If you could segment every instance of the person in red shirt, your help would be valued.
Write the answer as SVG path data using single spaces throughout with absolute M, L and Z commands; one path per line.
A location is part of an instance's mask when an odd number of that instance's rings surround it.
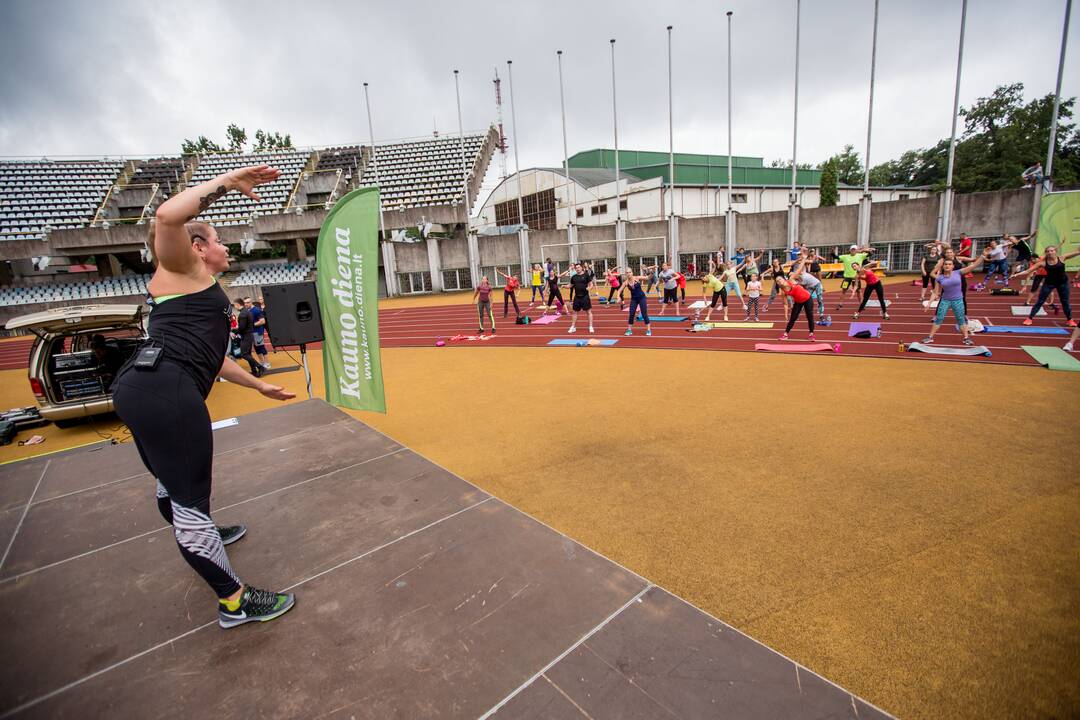
M 686 277 L 683 273 L 677 271 L 676 274 L 677 285 L 681 297 L 681 301 L 685 302 L 686 296 L 686 283 L 687 285 Z
M 959 256 L 965 257 L 969 259 L 972 257 L 973 240 L 964 233 L 961 233 L 959 243 L 959 250 L 957 254 Z
M 789 334 L 797 319 L 800 312 L 805 312 L 809 330 L 809 340 L 815 340 L 812 300 L 811 293 L 799 283 L 790 283 L 787 278 L 776 278 L 775 282 L 779 285 L 781 290 L 791 299 L 793 304 L 785 331 L 779 339 L 788 340 Z
M 857 320 L 869 301 L 871 293 L 876 293 L 884 320 L 890 319 L 886 309 L 886 301 L 884 296 L 883 283 L 871 269 L 880 265 L 877 260 L 860 267 L 856 262 L 853 266 L 856 270 L 859 279 L 864 285 L 862 301 L 857 311 L 851 316 Z
M 506 280 L 504 287 L 504 318 L 508 317 L 508 303 L 512 302 L 515 309 L 516 317 L 522 316 L 516 298 L 516 291 L 520 286 L 519 278 L 515 275 L 512 276 L 501 272 L 496 269 L 496 273 L 501 276 Z

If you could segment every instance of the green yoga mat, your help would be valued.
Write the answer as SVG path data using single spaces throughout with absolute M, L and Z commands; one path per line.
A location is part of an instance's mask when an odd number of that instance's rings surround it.
M 1080 372 L 1080 360 L 1058 347 L 1046 346 L 1025 346 L 1020 347 L 1040 364 L 1052 370 Z

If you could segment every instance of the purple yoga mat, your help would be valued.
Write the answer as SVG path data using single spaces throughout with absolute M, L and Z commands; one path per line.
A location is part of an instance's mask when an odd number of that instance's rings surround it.
M 878 337 L 880 334 L 880 323 L 856 322 L 851 322 L 849 329 L 848 336 L 853 337 L 858 332 L 866 330 L 871 332 L 872 337 Z
M 556 314 L 551 314 L 549 315 L 545 315 L 532 321 L 530 324 L 537 325 L 549 324 L 557 321 L 562 315 Z

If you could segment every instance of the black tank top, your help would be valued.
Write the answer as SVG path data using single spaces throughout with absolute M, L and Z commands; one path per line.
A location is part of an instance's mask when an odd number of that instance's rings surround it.
M 1059 259 L 1058 262 L 1052 265 L 1047 262 L 1044 266 L 1046 270 L 1045 283 L 1050 286 L 1058 286 L 1065 285 L 1067 281 L 1065 269 L 1065 263 Z
M 219 284 L 215 282 L 200 292 L 175 297 L 153 305 L 149 318 L 148 334 L 155 344 L 163 348 L 162 360 L 179 365 L 194 379 L 204 398 L 208 395 L 224 361 L 229 344 L 231 306 L 227 296 Z

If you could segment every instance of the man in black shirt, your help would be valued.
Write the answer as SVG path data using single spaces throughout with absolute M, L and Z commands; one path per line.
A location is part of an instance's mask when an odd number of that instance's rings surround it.
M 124 356 L 118 348 L 107 344 L 106 338 L 100 334 L 94 334 L 91 339 L 91 349 L 97 363 L 96 370 L 102 379 L 103 387 L 108 388 L 112 383 L 117 373 L 124 363 Z
M 256 362 L 251 355 L 254 343 L 254 323 L 250 311 L 246 309 L 243 298 L 236 298 L 233 302 L 237 315 L 237 327 L 234 332 L 239 337 L 241 351 L 239 356 L 249 364 L 251 374 L 260 378 L 264 371 L 261 365 Z
M 592 272 L 580 263 L 575 263 L 571 271 L 570 280 L 572 303 L 574 314 L 573 323 L 567 332 L 575 333 L 579 313 L 583 311 L 587 312 L 589 323 L 589 332 L 594 333 L 590 294 L 589 292 L 594 280 Z

